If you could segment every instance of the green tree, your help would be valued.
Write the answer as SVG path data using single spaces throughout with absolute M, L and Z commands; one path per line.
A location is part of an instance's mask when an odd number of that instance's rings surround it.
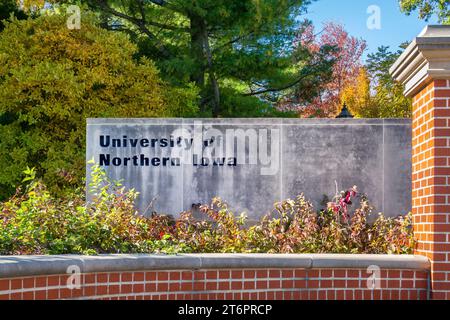
M 283 92 L 296 85 L 307 83 L 309 88 L 314 79 L 324 80 L 320 76 L 329 70 L 331 62 L 328 58 L 326 50 L 318 53 L 313 53 L 306 50 L 294 52 L 293 47 L 299 28 L 298 16 L 304 13 L 311 0 L 141 0 L 80 0 L 101 16 L 106 29 L 127 32 L 139 46 L 141 55 L 151 58 L 157 65 L 163 77 L 173 85 L 182 87 L 187 83 L 193 82 L 200 91 L 200 107 L 203 116 L 273 116 L 275 109 L 271 107 Z M 314 90 L 304 90 L 303 94 L 306 98 L 315 94 Z
M 0 196 L 7 196 L 19 182 L 23 168 L 29 165 L 37 168 L 39 175 L 57 191 L 69 182 L 79 183 L 84 175 L 85 161 L 85 120 L 89 117 L 163 117 L 190 116 L 197 112 L 196 89 L 179 90 L 171 88 L 159 78 L 158 70 L 150 60 L 144 58 L 137 61 L 132 58 L 137 52 L 137 47 L 129 41 L 125 34 L 110 32 L 97 26 L 92 18 L 84 15 L 81 30 L 69 30 L 66 26 L 66 17 L 54 14 L 21 21 L 14 19 L 6 24 L 0 38 L 0 158 L 2 165 L 0 172 Z
M 27 16 L 23 11 L 18 8 L 16 0 L 2 0 L 0 3 L 0 33 L 4 28 L 3 20 L 8 19 L 9 19 L 11 15 L 14 15 L 16 18 L 21 19 L 25 19 Z
M 410 14 L 413 12 L 418 11 L 420 19 L 428 20 L 433 16 L 437 16 L 440 23 L 450 24 L 450 0 L 400 0 L 400 6 L 403 12 Z

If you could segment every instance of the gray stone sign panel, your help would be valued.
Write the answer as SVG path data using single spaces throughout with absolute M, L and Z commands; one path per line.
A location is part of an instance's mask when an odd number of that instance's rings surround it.
M 92 160 L 101 165 L 113 180 L 122 180 L 126 187 L 136 189 L 140 194 L 137 204 L 142 214 L 154 212 L 176 215 L 198 203 L 209 203 L 214 196 L 222 197 L 237 213 L 246 212 L 251 220 L 256 220 L 270 211 L 276 201 L 295 197 L 302 193 L 319 208 L 324 196 L 333 197 L 338 189 L 343 190 L 356 185 L 360 192 L 367 193 L 377 212 L 383 212 L 390 217 L 408 213 L 411 209 L 411 120 L 382 120 L 338 119 L 334 120 L 268 119 L 87 119 L 87 161 Z M 87 178 L 89 182 L 89 164 Z

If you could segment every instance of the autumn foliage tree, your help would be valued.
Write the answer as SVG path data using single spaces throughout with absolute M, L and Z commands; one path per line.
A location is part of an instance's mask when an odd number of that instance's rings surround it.
M 197 111 L 196 90 L 173 89 L 161 81 L 157 70 L 152 61 L 146 59 L 134 60 L 133 56 L 137 51 L 137 47 L 129 41 L 126 35 L 107 31 L 97 26 L 94 19 L 85 14 L 81 30 L 69 30 L 66 26 L 66 17 L 54 14 L 21 21 L 15 19 L 7 23 L 0 37 L 0 161 L 2 165 L 0 172 L 0 196 L 7 196 L 20 181 L 22 172 L 27 165 L 35 167 L 46 182 L 56 190 L 68 182 L 79 183 L 84 175 L 85 161 L 85 122 L 87 117 L 162 117 L 189 116 Z
M 286 104 L 292 108 L 297 108 L 302 117 L 309 117 L 313 116 L 324 117 L 334 117 L 340 110 L 340 97 L 345 87 L 356 82 L 362 66 L 361 58 L 366 48 L 366 41 L 353 37 L 348 34 L 343 25 L 330 22 L 325 24 L 322 31 L 317 33 L 312 23 L 304 30 L 300 32 L 297 41 L 297 46 L 301 51 L 301 48 L 306 48 L 312 52 L 317 52 L 323 47 L 327 46 L 335 48 L 332 54 L 334 63 L 329 81 L 323 82 L 320 88 L 319 94 L 311 101 L 307 101 L 300 99 L 299 88 L 293 92 L 293 94 L 281 103 L 281 107 L 286 107 Z
M 342 104 L 346 104 L 352 114 L 353 115 L 360 118 L 377 118 L 377 113 L 375 104 L 371 95 L 371 82 L 368 74 L 366 68 L 360 68 L 358 78 L 353 82 L 348 84 L 342 91 L 340 100 Z
M 404 87 L 395 81 L 390 74 L 389 69 L 401 53 L 405 45 L 402 45 L 402 49 L 395 52 L 391 52 L 388 47 L 381 47 L 374 53 L 368 55 L 366 66 L 360 69 L 360 73 L 355 83 L 349 83 L 342 92 L 341 99 L 342 103 L 346 103 L 351 111 L 356 117 L 363 118 L 407 118 L 411 117 L 412 104 L 411 99 L 404 96 Z

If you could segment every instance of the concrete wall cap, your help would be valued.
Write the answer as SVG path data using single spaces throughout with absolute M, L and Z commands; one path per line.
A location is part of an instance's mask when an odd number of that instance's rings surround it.
M 228 122 L 235 124 L 243 123 L 258 124 L 262 124 L 281 125 L 285 124 L 306 125 L 313 125 L 318 124 L 325 125 L 348 124 L 360 125 L 365 124 L 375 125 L 377 124 L 382 125 L 387 122 L 394 122 L 399 125 L 410 125 L 410 119 L 397 118 L 389 119 L 362 119 L 358 118 L 348 119 L 316 119 L 288 118 L 284 119 L 276 118 L 247 118 L 243 119 L 229 118 L 214 119 L 198 118 L 193 119 L 185 118 L 181 119 L 171 118 L 87 118 L 87 125 L 112 125 L 125 123 L 135 125 L 148 125 L 171 124 L 176 125 L 185 124 L 187 125 L 197 123 L 217 125 L 225 124 Z
M 0 256 L 0 278 L 8 278 L 32 276 L 65 274 L 70 266 L 79 266 L 81 273 L 143 271 L 160 270 L 235 269 L 327 269 L 365 269 L 374 264 L 382 269 L 427 270 L 431 267 L 426 257 L 406 255 L 340 255 L 324 254 L 286 255 L 280 254 L 276 255 L 266 254 L 185 254 L 181 255 L 111 255 L 89 256 L 64 255 L 54 256 Z
M 430 262 L 426 257 L 409 255 L 346 255 L 338 254 L 336 255 L 330 254 L 324 255 L 312 255 L 312 269 L 327 268 L 343 268 L 347 269 L 360 268 L 365 269 L 371 266 L 377 266 L 383 269 L 403 269 L 422 270 L 426 270 L 430 268 Z

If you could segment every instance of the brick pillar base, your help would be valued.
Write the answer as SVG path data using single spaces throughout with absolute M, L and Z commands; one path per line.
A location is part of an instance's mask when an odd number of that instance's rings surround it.
M 416 254 L 428 257 L 431 262 L 431 298 L 441 300 L 445 299 L 450 300 L 450 26 L 432 26 L 426 28 L 413 42 L 394 65 L 390 71 L 396 79 L 404 84 L 406 89 L 405 94 L 413 98 L 413 162 L 413 184 L 412 189 L 414 228 L 417 244 Z
M 450 299 L 450 264 L 449 260 L 450 244 L 450 148 L 450 81 L 444 80 L 435 80 L 416 95 L 413 102 L 413 209 L 415 234 L 418 241 L 416 253 L 427 256 L 432 263 L 432 299 Z

